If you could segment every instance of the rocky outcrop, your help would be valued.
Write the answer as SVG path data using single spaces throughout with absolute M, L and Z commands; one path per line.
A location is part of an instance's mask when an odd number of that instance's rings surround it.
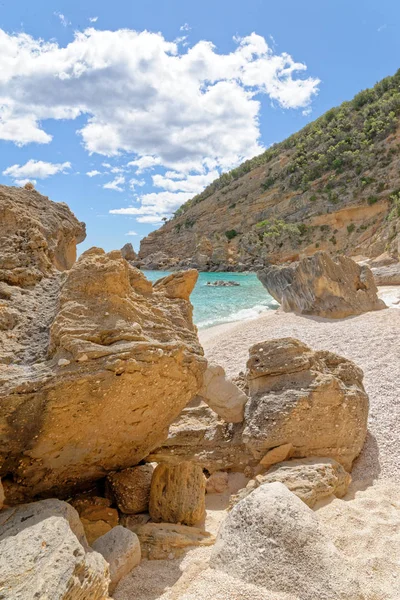
M 121 253 L 122 257 L 128 261 L 136 261 L 137 259 L 137 255 L 133 248 L 132 244 L 130 243 L 126 243 L 121 249 Z
M 212 568 L 245 582 L 265 587 L 271 592 L 292 594 L 302 600 L 343 600 L 348 597 L 354 600 L 364 600 L 365 596 L 361 592 L 356 573 L 351 564 L 338 550 L 324 532 L 315 513 L 281 483 L 263 484 L 233 508 L 219 532 L 210 562 Z
M 54 500 L 49 500 L 2 511 L 0 517 L 0 595 L 5 598 L 49 598 L 56 600 L 80 600 L 87 597 L 93 600 L 107 600 L 108 596 L 108 587 L 110 579 L 108 565 L 102 556 L 96 552 L 89 551 L 79 518 L 75 510 L 65 503 Z
M 325 351 L 313 351 L 303 343 L 291 338 L 282 338 L 253 345 L 250 349 L 246 375 L 250 398 L 246 406 L 243 439 L 253 455 L 261 460 L 270 449 L 289 443 L 294 447 L 290 455 L 295 458 L 318 456 L 334 458 L 348 470 L 363 446 L 367 431 L 368 399 L 362 384 L 363 373 L 354 363 L 335 354 Z
M 67 273 L 58 274 L 55 267 L 61 262 L 62 250 L 69 247 L 83 229 L 64 205 L 60 209 L 45 198 L 37 212 L 44 220 L 43 230 L 49 231 L 45 268 L 36 259 L 36 246 L 24 250 L 27 265 L 35 264 L 35 274 L 40 273 L 41 280 L 27 290 L 5 282 L 0 283 L 2 307 L 18 313 L 12 331 L 0 331 L 0 426 L 2 433 L 0 444 L 0 474 L 3 478 L 7 502 L 11 504 L 38 495 L 66 495 L 109 473 L 135 465 L 167 437 L 168 427 L 201 386 L 206 363 L 192 320 L 192 307 L 187 299 L 197 277 L 196 272 L 179 273 L 153 287 L 140 271 L 131 266 L 118 251 L 107 253 L 95 248 L 86 251 Z M 19 227 L 19 220 L 9 218 L 8 197 L 2 212 L 8 218 L 0 222 L 0 236 L 11 236 L 12 223 Z M 27 210 L 31 208 L 30 196 L 38 203 L 36 191 L 19 191 L 27 196 Z M 69 243 L 60 241 L 63 230 Z M 59 239 L 59 247 L 53 244 L 53 237 Z M 13 267 L 21 274 L 19 265 L 9 263 Z M 47 212 L 51 218 L 47 227 Z
M 109 474 L 107 478 L 107 484 L 112 497 L 122 513 L 127 514 L 145 513 L 148 509 L 151 484 L 154 468 L 153 464 L 145 464 L 123 470 L 121 472 Z
M 290 458 L 301 458 L 317 456 L 333 458 L 349 471 L 354 460 L 361 451 L 367 433 L 368 399 L 362 384 L 363 373 L 354 363 L 333 353 L 322 351 L 315 352 L 303 343 L 291 338 L 283 338 L 259 343 L 250 348 L 245 379 L 245 388 L 248 394 L 243 423 L 227 424 L 201 402 L 200 398 L 188 405 L 170 428 L 168 438 L 164 445 L 150 454 L 148 460 L 175 464 L 182 460 L 192 460 L 212 473 L 218 470 L 260 472 L 275 463 Z
M 109 591 L 111 595 L 121 579 L 140 563 L 141 555 L 140 543 L 137 535 L 125 527 L 117 526 L 94 542 L 92 548 L 101 555 L 109 565 L 110 571 L 110 580 Z
M 335 260 L 331 259 L 326 253 L 318 252 L 311 257 L 302 259 L 298 265 L 285 267 L 271 266 L 257 273 L 258 278 L 268 291 L 280 304 L 284 311 L 336 319 L 359 314 L 369 311 L 385 308 L 384 302 L 377 297 L 377 289 L 372 272 L 366 265 L 360 266 L 348 257 L 340 256 Z
M 0 186 L 0 280 L 10 284 L 24 287 L 33 285 L 52 272 L 54 268 L 61 271 L 71 268 L 76 258 L 76 244 L 86 239 L 85 225 L 77 220 L 66 204 L 53 202 L 36 191 L 13 187 Z
M 332 459 L 320 458 L 311 458 L 307 459 L 296 459 L 279 463 L 269 469 L 266 474 L 258 476 L 247 484 L 246 488 L 242 489 L 231 503 L 233 504 L 241 500 L 260 486 L 267 483 L 279 482 L 283 484 L 311 508 L 319 501 L 332 496 L 340 498 L 346 494 L 351 481 L 351 477 L 342 466 Z
M 215 537 L 211 534 L 199 528 L 184 525 L 167 523 L 147 523 L 130 527 L 137 535 L 140 541 L 142 557 L 151 560 L 159 560 L 177 558 L 183 555 L 188 549 L 198 546 L 208 546 L 213 545 L 215 541 Z
M 201 467 L 192 462 L 184 461 L 177 465 L 161 464 L 157 466 L 154 472 L 151 484 L 149 511 L 152 521 L 191 525 L 196 525 L 205 515 L 205 478 Z
M 235 287 L 240 286 L 240 283 L 233 281 L 219 280 L 215 280 L 217 281 L 209 281 L 207 282 L 207 286 L 216 287 Z
M 209 363 L 207 369 L 204 374 L 202 388 L 200 389 L 199 394 L 214 412 L 215 412 L 225 421 L 229 423 L 239 423 L 243 421 L 244 415 L 244 410 L 247 400 L 247 396 L 230 380 L 226 378 L 224 369 L 219 365 Z

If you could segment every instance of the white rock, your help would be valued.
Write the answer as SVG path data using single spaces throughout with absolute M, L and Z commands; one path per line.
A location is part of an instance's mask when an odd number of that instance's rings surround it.
M 248 583 L 263 586 L 272 591 L 296 595 L 303 600 L 364 600 L 356 575 L 350 563 L 339 551 L 325 534 L 315 513 L 281 483 L 271 483 L 262 485 L 234 507 L 221 528 L 210 562 L 210 566 Z
M 141 551 L 139 539 L 135 533 L 124 527 L 120 526 L 116 526 L 104 535 L 100 537 L 93 543 L 92 547 L 95 551 L 100 553 L 109 564 L 111 581 L 109 590 L 111 594 L 121 579 L 140 563 L 141 557 Z
M 199 394 L 209 406 L 213 410 L 224 420 L 231 423 L 238 423 L 243 421 L 244 415 L 244 408 L 247 401 L 247 397 L 233 382 L 226 378 L 224 368 L 215 364 L 209 364 L 203 378 L 203 385 Z
M 69 365 L 71 361 L 67 359 L 61 358 L 62 359 L 59 359 L 57 364 L 59 365 L 57 366 L 65 366 Z

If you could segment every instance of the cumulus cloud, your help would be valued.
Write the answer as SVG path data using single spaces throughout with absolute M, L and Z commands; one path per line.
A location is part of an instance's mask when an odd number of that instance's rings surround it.
M 135 216 L 137 221 L 143 223 L 159 223 L 163 217 L 168 217 L 183 203 L 192 197 L 192 192 L 177 192 L 163 191 L 158 193 L 154 192 L 142 195 L 140 198 L 140 206 L 134 206 L 123 208 L 109 210 L 111 214 L 127 215 Z
M 101 172 L 97 170 L 92 170 L 88 172 L 85 174 L 91 178 L 98 175 L 101 175 Z
M 124 235 L 129 236 L 134 236 L 138 235 L 137 232 L 133 231 L 129 231 Z
M 108 189 L 121 192 L 125 189 L 122 187 L 125 183 L 125 177 L 123 176 L 117 176 L 111 181 L 104 184 L 103 187 L 104 189 Z
M 145 185 L 145 180 L 141 179 L 132 178 L 129 182 L 129 187 L 130 185 L 131 190 L 133 190 L 137 187 L 141 187 Z
M 71 162 L 57 163 L 51 163 L 43 161 L 39 161 L 31 159 L 23 165 L 15 164 L 7 168 L 3 171 L 3 175 L 11 177 L 13 179 L 21 185 L 33 179 L 44 179 L 58 173 L 66 173 L 67 170 L 71 168 Z
M 46 130 L 46 120 L 86 118 L 78 132 L 87 151 L 110 157 L 127 153 L 135 156 L 128 164 L 138 174 L 149 169 L 161 169 L 185 174 L 189 183 L 174 187 L 172 180 L 177 177 L 164 176 L 164 186 L 158 196 L 160 207 L 165 210 L 165 193 L 173 193 L 176 203 L 181 194 L 200 188 L 191 177 L 207 175 L 232 168 L 242 161 L 262 151 L 259 126 L 260 96 L 264 95 L 281 108 L 306 110 L 318 88 L 319 80 L 305 75 L 306 65 L 295 61 L 288 53 L 278 54 L 269 46 L 265 38 L 254 33 L 236 41 L 236 48 L 230 53 L 219 53 L 211 42 L 201 41 L 188 49 L 165 39 L 160 33 L 140 32 L 124 29 L 113 31 L 101 31 L 91 28 L 75 33 L 74 39 L 64 48 L 53 41 L 46 42 L 23 33 L 9 34 L 0 29 L 0 138 L 22 145 L 32 142 L 49 143 L 52 137 Z M 122 189 L 116 179 L 105 186 L 109 189 Z M 181 29 L 186 32 L 189 28 L 186 23 Z M 141 199 L 143 207 L 146 194 Z
M 98 16 L 94 16 L 96 17 L 90 17 L 89 20 L 92 24 L 93 23 L 97 22 L 98 18 Z

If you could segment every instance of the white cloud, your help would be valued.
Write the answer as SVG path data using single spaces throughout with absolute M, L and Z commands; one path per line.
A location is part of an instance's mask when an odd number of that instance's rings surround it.
M 28 178 L 24 179 L 19 179 L 15 180 L 15 183 L 19 186 L 23 187 L 24 186 L 28 183 L 32 183 L 32 184 L 36 185 L 37 181 L 33 179 L 29 179 Z
M 89 28 L 77 33 L 67 47 L 61 47 L 55 42 L 45 42 L 23 33 L 8 34 L 0 29 L 0 138 L 22 145 L 30 142 L 49 143 L 52 136 L 44 130 L 48 119 L 84 119 L 79 133 L 86 151 L 112 157 L 126 152 L 135 156 L 127 165 L 136 169 L 137 174 L 155 167 L 186 174 L 180 179 L 165 175 L 155 181 L 163 190 L 157 196 L 161 210 L 166 209 L 164 193 L 173 193 L 176 202 L 191 190 L 200 190 L 200 183 L 192 178 L 227 170 L 262 151 L 259 122 L 262 95 L 282 108 L 306 110 L 318 88 L 319 80 L 304 75 L 306 67 L 287 54 L 274 52 L 264 38 L 254 33 L 237 41 L 236 49 L 229 53 L 219 53 L 209 41 L 201 41 L 186 49 L 165 39 L 160 33 L 138 32 L 126 29 L 103 31 Z M 121 191 L 121 182 L 116 178 L 104 187 Z M 186 32 L 189 28 L 186 23 L 181 29 Z M 181 182 L 174 186 L 173 179 Z
M 129 231 L 124 235 L 129 236 L 134 236 L 138 235 L 137 232 L 133 231 Z
M 89 20 L 92 24 L 93 23 L 97 22 L 98 18 L 98 16 L 94 16 L 96 17 L 90 17 Z
M 57 163 L 51 163 L 43 161 L 37 161 L 32 159 L 23 165 L 15 164 L 7 168 L 3 171 L 3 175 L 8 176 L 19 182 L 29 180 L 33 178 L 44 179 L 58 173 L 64 173 L 71 168 L 71 162 Z
M 64 28 L 71 24 L 62 13 L 54 12 L 54 15 L 58 17 L 60 21 Z
M 189 192 L 194 195 L 200 192 L 209 184 L 216 179 L 219 175 L 218 171 L 211 171 L 204 175 L 189 175 L 182 179 L 177 180 L 174 175 L 173 179 L 166 174 L 165 176 L 161 175 L 155 175 L 152 177 L 154 186 L 172 192 L 182 191 L 183 192 Z
M 101 175 L 101 172 L 97 170 L 92 170 L 88 172 L 85 174 L 91 178 L 98 175 Z
M 192 28 L 187 24 L 189 23 L 187 23 L 183 24 L 180 28 L 180 31 L 188 31 Z
M 113 180 L 109 182 L 104 184 L 103 187 L 105 189 L 109 189 L 120 192 L 124 191 L 124 188 L 122 187 L 125 183 L 125 177 L 121 176 L 117 176 Z
M 102 165 L 103 166 L 106 168 L 112 169 L 110 168 L 112 167 L 110 163 L 106 162 L 103 162 Z
M 145 180 L 140 180 L 135 178 L 131 178 L 133 179 L 130 179 L 129 183 L 131 190 L 133 190 L 137 187 L 141 187 L 145 185 Z

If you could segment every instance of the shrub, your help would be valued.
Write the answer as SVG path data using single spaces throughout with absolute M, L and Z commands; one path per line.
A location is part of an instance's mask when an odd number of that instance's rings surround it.
M 376 196 L 369 196 L 367 200 L 368 204 L 371 205 L 375 204 L 378 200 L 378 197 Z
M 226 236 L 228 240 L 230 240 L 234 238 L 238 235 L 238 232 L 236 230 L 232 229 L 225 232 L 225 236 Z
M 351 234 L 353 231 L 354 233 L 355 228 L 355 224 L 353 223 L 352 223 L 348 225 L 347 228 L 348 233 Z

